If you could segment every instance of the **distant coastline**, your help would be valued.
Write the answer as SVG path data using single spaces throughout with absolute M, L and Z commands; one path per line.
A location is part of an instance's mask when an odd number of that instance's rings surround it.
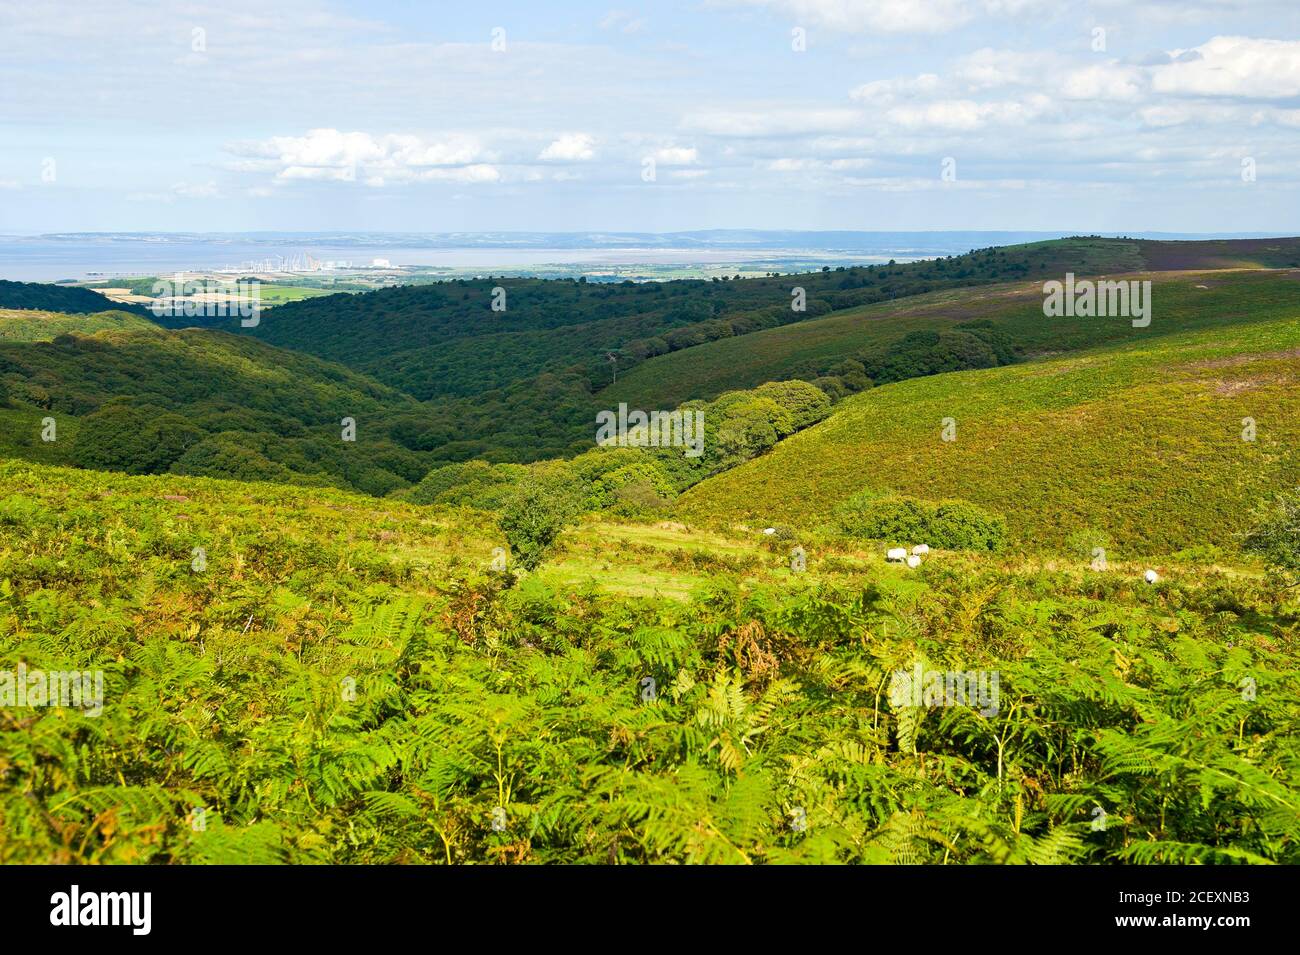
M 747 266 L 783 271 L 941 257 L 985 247 L 1046 240 L 1076 234 L 1069 232 L 961 231 L 807 231 L 742 229 L 660 233 L 619 232 L 351 233 L 332 232 L 176 233 L 51 233 L 36 235 L 0 235 L 0 278 L 23 281 L 83 281 L 99 276 L 124 276 L 239 268 L 241 263 L 306 254 L 321 260 L 389 260 L 395 265 L 446 269 L 453 274 L 468 268 L 498 274 L 578 274 L 621 266 Z M 1201 235 L 1133 232 L 1131 238 L 1273 238 L 1271 233 Z

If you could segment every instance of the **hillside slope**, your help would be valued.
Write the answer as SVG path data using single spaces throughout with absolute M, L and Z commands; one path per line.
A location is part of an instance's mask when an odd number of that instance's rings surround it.
M 928 498 L 960 497 L 1003 513 L 1023 545 L 1062 545 L 1073 530 L 1092 528 L 1109 534 L 1119 553 L 1167 553 L 1203 543 L 1230 547 L 1249 524 L 1251 507 L 1268 493 L 1300 483 L 1300 302 L 1291 305 L 1291 319 L 1240 325 L 1228 336 L 1217 330 L 1168 335 L 1080 354 L 1000 368 L 942 375 L 891 384 L 844 400 L 828 420 L 779 444 L 771 453 L 698 485 L 683 496 L 679 509 L 688 519 L 782 521 L 802 526 L 829 518 L 837 504 L 864 488 Z M 956 441 L 942 441 L 943 420 L 955 420 Z M 1255 419 L 1256 440 L 1243 440 L 1243 418 Z
M 0 308 L 0 342 L 24 342 L 51 341 L 61 335 L 74 333 L 87 334 L 108 330 L 147 330 L 155 327 L 150 321 L 137 315 L 119 310 L 105 311 L 88 314 L 76 314 L 52 311 Z
M 607 583 L 609 561 L 633 594 L 683 566 L 710 572 L 690 601 L 634 598 L 575 581 L 571 564 L 514 584 L 486 571 L 498 532 L 477 514 L 431 510 L 334 491 L 164 476 L 129 477 L 0 461 L 0 670 L 98 673 L 100 691 L 66 706 L 5 707 L 0 723 L 0 864 L 458 863 L 1295 863 L 1300 852 L 1295 603 L 1259 578 L 1191 569 L 1149 588 L 1131 573 L 1061 572 L 946 554 L 909 573 L 878 561 L 844 574 L 814 551 L 806 577 L 776 570 L 787 556 L 708 537 L 595 527 L 573 555 Z M 971 696 L 937 711 L 896 692 L 897 680 L 920 669 L 972 677 Z M 1097 806 L 1118 822 L 1097 828 Z
M 468 396 L 529 379 L 540 373 L 575 368 L 598 389 L 614 377 L 606 352 L 617 351 L 620 372 L 652 355 L 692 348 L 708 341 L 816 317 L 836 310 L 940 289 L 963 287 L 1010 279 L 1059 274 L 1069 267 L 1082 274 L 1137 268 L 1142 264 L 1133 242 L 1082 238 L 975 251 L 947 259 L 728 281 L 677 280 L 672 282 L 603 284 L 562 280 L 490 279 L 393 288 L 360 295 L 327 297 L 278 307 L 251 334 L 277 345 L 298 349 L 360 369 L 421 399 L 436 396 Z M 794 287 L 804 289 L 808 308 L 797 312 L 791 308 Z M 503 310 L 494 310 L 494 289 L 504 290 Z
M 0 309 L 29 309 L 76 314 L 90 314 L 112 310 L 124 312 L 145 318 L 151 318 L 151 314 L 144 306 L 112 302 L 103 295 L 87 288 L 40 283 L 29 283 L 0 280 Z
M 1216 239 L 1189 241 L 1159 240 L 1135 240 L 1136 248 L 1145 268 L 1151 270 L 1186 270 L 1247 268 L 1300 268 L 1300 237 L 1260 239 Z
M 1271 320 L 1288 314 L 1300 298 L 1300 271 L 1131 273 L 1124 280 L 1152 280 L 1154 317 L 1149 328 L 1135 328 L 1125 319 L 1081 319 L 1065 324 L 1044 319 L 1042 282 L 1018 282 L 936 293 L 839 312 L 813 320 L 710 343 L 650 359 L 595 396 L 602 407 L 624 401 L 634 408 L 671 407 L 689 398 L 710 397 L 727 390 L 748 388 L 762 381 L 823 375 L 847 358 L 869 359 L 912 331 L 952 329 L 961 322 L 988 321 L 1026 354 L 1071 350 L 1112 342 L 1139 341 L 1195 329 Z
M 78 317 L 23 310 L 13 322 L 0 321 L 0 451 L 40 461 L 146 474 L 178 469 L 185 473 L 352 487 L 379 494 L 418 480 L 430 466 L 428 455 L 403 446 L 398 438 L 424 423 L 420 405 L 411 398 L 341 366 L 229 333 L 201 329 L 165 330 L 120 313 Z M 355 441 L 343 441 L 343 419 L 356 421 Z M 48 418 L 54 421 L 54 434 L 43 433 Z M 5 329 L 25 340 L 7 340 Z

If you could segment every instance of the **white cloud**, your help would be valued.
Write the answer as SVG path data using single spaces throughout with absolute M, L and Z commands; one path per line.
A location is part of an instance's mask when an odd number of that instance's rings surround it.
M 1172 62 L 1151 68 L 1153 88 L 1158 92 L 1178 95 L 1272 99 L 1285 99 L 1300 96 L 1300 41 L 1291 41 L 1230 36 L 1217 36 L 1200 46 L 1187 50 L 1174 50 L 1170 55 Z
M 1085 67 L 1067 72 L 1059 85 L 1062 95 L 1069 99 L 1109 100 L 1124 101 L 1137 99 L 1143 95 L 1146 84 L 1141 69 L 1112 63 L 1105 63 Z
M 134 202 L 152 202 L 171 203 L 178 199 L 203 199 L 218 198 L 221 194 L 215 182 L 192 184 L 185 182 L 179 182 L 172 185 L 169 190 L 162 192 L 145 193 L 139 192 L 128 194 L 125 199 Z
M 994 49 L 985 47 L 959 59 L 952 73 L 953 79 L 965 89 L 973 92 L 1006 87 L 1039 84 L 1058 67 L 1061 61 L 1057 54 L 1046 52 L 1030 52 Z
M 932 129 L 967 131 L 978 129 L 990 125 L 1020 125 L 1035 119 L 1045 113 L 1051 105 L 1050 97 L 1040 94 L 1028 97 L 1025 101 L 1007 101 L 979 102 L 968 100 L 941 100 L 918 106 L 900 106 L 890 109 L 886 115 L 890 121 L 910 129 Z
M 861 158 L 825 160 L 811 157 L 784 157 L 766 162 L 763 167 L 774 172 L 806 174 L 828 172 L 841 172 L 866 169 L 874 165 L 873 160 Z
M 653 153 L 653 157 L 658 164 L 671 166 L 690 165 L 698 162 L 698 152 L 696 148 L 680 147 L 665 147 L 657 150 Z
M 900 33 L 942 33 L 962 26 L 981 15 L 1008 15 L 1051 4 L 1060 6 L 1059 0 L 729 0 L 733 3 L 770 8 L 799 22 L 836 31 Z
M 500 181 L 501 173 L 496 167 L 488 164 L 473 164 L 464 166 L 442 167 L 419 169 L 411 167 L 394 167 L 380 171 L 374 172 L 366 177 L 365 184 L 374 187 L 413 182 L 489 183 Z
M 875 31 L 932 33 L 945 31 L 969 20 L 972 15 L 968 0 L 735 0 L 739 3 L 773 8 L 799 22 L 829 29 L 853 32 Z
M 939 75 L 928 73 L 912 78 L 899 78 L 873 81 L 862 85 L 850 91 L 850 97 L 856 100 L 873 102 L 892 101 L 901 97 L 909 97 L 932 92 L 940 88 L 941 82 Z
M 554 140 L 539 154 L 538 159 L 545 161 L 587 161 L 593 159 L 595 155 L 594 147 L 595 141 L 591 135 L 583 133 L 567 133 Z
M 822 165 L 817 160 L 804 158 L 780 158 L 767 163 L 767 169 L 778 172 L 802 172 Z
M 199 184 L 190 184 L 182 182 L 173 186 L 173 191 L 179 198 L 215 198 L 220 194 L 216 182 L 210 182 Z
M 1194 116 L 1193 110 L 1184 105 L 1174 105 L 1163 104 L 1155 106 L 1147 107 L 1139 111 L 1139 116 L 1145 126 L 1157 128 L 1171 127 L 1188 123 Z
M 391 151 L 390 160 L 398 165 L 421 166 L 442 166 L 470 164 L 483 157 L 483 149 L 477 140 L 469 137 L 452 137 L 443 142 L 427 143 L 414 136 L 393 136 L 385 138 L 385 143 Z
M 301 181 L 363 182 L 374 187 L 411 181 L 440 181 L 474 183 L 493 182 L 501 178 L 496 166 L 478 160 L 490 158 L 476 138 L 454 135 L 438 141 L 428 141 L 415 136 L 397 134 L 375 137 L 363 132 L 344 132 L 334 129 L 312 129 L 302 136 L 277 136 L 264 141 L 237 143 L 227 146 L 227 151 L 243 158 L 230 165 L 238 171 L 273 171 L 278 182 Z

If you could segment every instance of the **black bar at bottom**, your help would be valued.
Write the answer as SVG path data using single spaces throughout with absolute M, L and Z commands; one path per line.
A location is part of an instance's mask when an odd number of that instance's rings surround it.
M 188 940 L 301 944 L 316 939 L 334 946 L 352 939 L 373 944 L 379 931 L 461 926 L 514 933 L 562 931 L 563 937 L 613 940 L 690 924 L 692 937 L 716 924 L 719 935 L 783 922 L 804 934 L 894 924 L 933 939 L 979 938 L 980 929 L 1050 930 L 1063 939 L 1130 936 L 1183 939 L 1195 933 L 1227 944 L 1263 931 L 1268 937 L 1295 927 L 1294 870 L 1288 867 L 930 867 L 783 869 L 652 867 L 466 867 L 450 869 L 421 867 L 10 867 L 0 867 L 0 917 L 9 939 L 75 933 L 81 942 L 113 936 L 129 945 Z

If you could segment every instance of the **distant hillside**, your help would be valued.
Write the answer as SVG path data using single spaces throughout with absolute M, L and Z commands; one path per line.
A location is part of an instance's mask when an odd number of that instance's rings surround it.
M 977 251 L 948 259 L 835 270 L 765 278 L 608 285 L 565 280 L 499 279 L 406 286 L 357 295 L 332 296 L 278 306 L 251 334 L 278 346 L 297 349 L 349 365 L 422 399 L 437 396 L 469 396 L 522 381 L 544 372 L 580 374 L 598 389 L 611 382 L 615 369 L 607 354 L 616 352 L 618 374 L 654 356 L 814 318 L 834 311 L 939 290 L 1061 273 L 1068 267 L 1081 274 L 1137 268 L 1141 264 L 1131 241 L 1079 239 Z M 505 311 L 493 311 L 494 288 L 505 289 Z M 806 308 L 792 309 L 795 289 L 802 289 Z
M 1177 241 L 1159 240 L 1136 240 L 1137 248 L 1145 267 L 1150 270 L 1185 270 L 1243 268 L 1300 268 L 1300 238 L 1290 238 Z
M 41 461 L 136 473 L 180 473 L 347 487 L 379 495 L 419 480 L 433 463 L 429 454 L 409 449 L 395 438 L 423 425 L 421 406 L 407 396 L 340 366 L 222 332 L 193 329 L 169 332 L 126 316 L 120 327 L 88 333 L 67 334 L 68 316 L 48 316 L 49 329 L 40 330 L 41 312 L 26 312 L 25 341 L 0 340 L 0 452 Z M 344 417 L 356 421 L 356 441 L 343 441 Z M 56 440 L 42 440 L 43 420 L 55 420 Z
M 54 310 L 10 310 L 0 322 L 0 340 L 15 340 L 0 352 L 0 386 L 30 418 L 0 443 L 38 461 L 69 462 L 71 448 L 29 444 L 40 409 L 54 409 L 81 419 L 115 400 L 181 415 L 210 442 L 188 454 L 189 429 L 176 427 L 170 451 L 150 456 L 148 468 L 193 467 L 198 473 L 299 481 L 326 481 L 382 494 L 416 483 L 434 466 L 474 459 L 514 464 L 578 455 L 592 448 L 595 413 L 622 403 L 657 410 L 793 377 L 810 380 L 834 399 L 885 383 L 958 369 L 997 367 L 1047 352 L 1064 352 L 1138 337 L 1127 321 L 1043 322 L 1041 282 L 1047 276 L 1129 273 L 1175 246 L 1187 263 L 1236 247 L 1228 243 L 1154 243 L 1082 238 L 981 251 L 936 261 L 743 280 L 600 285 L 569 281 L 487 279 L 327 297 L 270 310 L 252 333 L 264 341 L 258 349 L 248 335 L 190 329 L 168 338 L 152 322 L 116 311 L 77 316 Z M 1142 340 L 1182 331 L 1274 319 L 1288 315 L 1300 272 L 1258 271 L 1156 276 L 1156 317 Z M 355 448 L 377 440 L 373 455 L 335 453 L 342 406 L 369 408 Z M 322 381 L 341 381 L 363 399 L 320 399 L 314 394 Z M 1282 255 L 1290 239 L 1242 247 L 1258 258 Z M 119 409 L 110 432 L 128 434 L 135 420 Z M 506 312 L 491 311 L 497 284 L 506 291 Z M 806 311 L 791 310 L 793 289 L 806 293 Z M 126 460 L 119 454 L 82 458 L 89 464 Z
M 0 308 L 0 341 L 17 342 L 49 341 L 61 335 L 70 333 L 91 334 L 99 331 L 129 329 L 147 329 L 152 327 L 152 323 L 145 319 L 120 310 L 107 311 L 90 314 L 74 314 L 33 310 Z
M 34 309 L 75 314 L 90 314 L 112 310 L 124 312 L 147 318 L 151 317 L 150 312 L 142 306 L 118 303 L 114 303 L 99 293 L 86 288 L 37 283 L 29 283 L 0 280 L 0 309 Z
M 1300 299 L 1292 301 L 1290 319 L 1236 326 L 1230 335 L 1214 330 L 1151 338 L 1077 355 L 1007 367 L 922 378 L 878 388 L 843 401 L 829 419 L 780 443 L 770 454 L 699 484 L 683 496 L 679 511 L 690 520 L 785 522 L 802 526 L 829 519 L 838 504 L 859 491 L 894 492 L 927 499 L 962 498 L 1004 514 L 1023 546 L 1060 545 L 1080 529 L 1095 529 L 1113 540 L 1116 554 L 1170 553 L 1196 544 L 1235 547 L 1236 536 L 1249 526 L 1251 508 L 1268 494 L 1300 483 Z M 946 418 L 955 421 L 956 440 L 940 439 Z M 1245 418 L 1255 421 L 1256 441 L 1242 440 Z
M 647 361 L 598 394 L 596 400 L 602 407 L 624 401 L 635 407 L 670 407 L 690 398 L 708 398 L 728 390 L 749 388 L 764 381 L 796 377 L 808 378 L 835 377 L 854 390 L 846 375 L 846 360 L 858 362 L 865 378 L 894 352 L 907 334 L 958 331 L 961 323 L 989 323 L 1024 355 L 1077 349 L 1112 342 L 1135 341 L 1195 329 L 1272 319 L 1289 315 L 1300 296 L 1300 272 L 1252 272 L 1178 275 L 1137 273 L 1128 277 L 1153 280 L 1154 311 L 1151 326 L 1138 330 L 1125 320 L 1080 319 L 1067 323 L 1045 321 L 1042 310 L 1043 294 L 1040 280 L 926 294 L 900 301 L 846 310 L 810 321 L 709 343 Z

